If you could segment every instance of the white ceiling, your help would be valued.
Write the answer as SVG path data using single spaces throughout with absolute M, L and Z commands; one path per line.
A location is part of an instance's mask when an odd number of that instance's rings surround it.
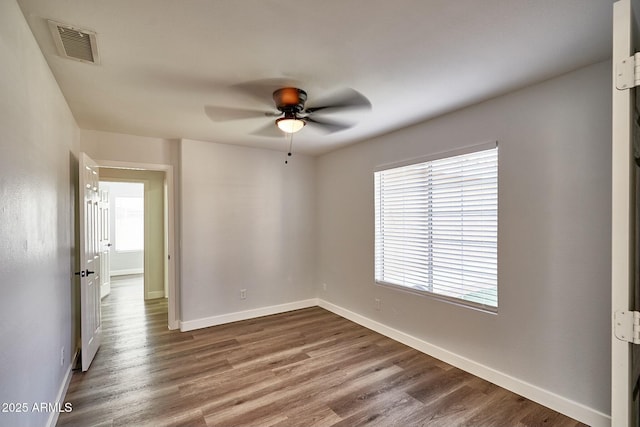
M 262 102 L 246 94 L 236 85 L 268 78 L 297 85 L 308 92 L 308 105 L 342 88 L 354 88 L 370 99 L 372 111 L 353 111 L 323 116 L 355 124 L 351 129 L 327 135 L 308 126 L 294 136 L 294 151 L 318 154 L 448 112 L 610 57 L 612 0 L 603 0 L 225 0 L 17 0 L 81 128 L 164 138 L 184 138 L 287 150 L 288 139 L 250 135 L 274 118 L 264 117 L 215 123 L 205 113 L 205 106 L 274 110 L 268 95 Z M 97 32 L 100 65 L 85 64 L 58 56 L 45 20 L 50 19 Z

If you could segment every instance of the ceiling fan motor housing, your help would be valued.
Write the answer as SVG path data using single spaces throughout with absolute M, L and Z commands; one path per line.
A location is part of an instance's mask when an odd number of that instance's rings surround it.
M 273 98 L 277 109 L 285 113 L 299 113 L 303 111 L 307 96 L 306 92 L 297 88 L 288 87 L 276 90 L 273 94 Z

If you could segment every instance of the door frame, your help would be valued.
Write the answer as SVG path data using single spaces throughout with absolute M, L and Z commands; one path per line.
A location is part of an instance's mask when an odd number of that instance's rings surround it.
M 149 180 L 143 179 L 125 178 L 101 177 L 99 182 L 113 182 L 139 184 L 143 184 L 144 212 L 145 237 L 147 235 L 147 231 L 146 227 L 147 223 L 147 215 L 150 215 L 147 205 L 147 191 L 149 184 Z M 146 276 L 147 270 L 148 257 L 146 251 L 146 241 L 143 250 L 143 276 L 145 276 L 143 290 L 143 300 L 152 299 L 154 298 L 148 298 L 148 285 Z M 103 166 L 99 166 L 103 169 L 124 170 L 120 168 L 110 168 Z M 115 208 L 111 215 L 116 215 Z M 169 292 L 165 292 L 163 296 L 166 297 Z M 163 281 L 167 282 L 167 277 L 164 277 Z M 163 205 L 166 201 L 163 196 Z M 167 234 L 164 230 L 162 234 Z M 167 236 L 164 236 L 165 241 Z M 115 249 L 115 243 L 114 245 L 114 251 Z
M 168 290 L 168 325 L 169 329 L 179 329 L 178 298 L 176 268 L 176 255 L 175 234 L 176 230 L 175 197 L 175 187 L 173 166 L 166 164 L 159 164 L 102 160 L 95 160 L 99 167 L 118 169 L 129 169 L 155 171 L 159 171 L 164 172 L 165 180 L 165 208 L 167 216 L 167 223 L 165 239 L 167 250 L 167 259 L 165 259 L 166 283 Z
M 635 98 L 633 90 L 618 90 L 615 83 L 617 67 L 620 62 L 634 54 L 635 17 L 632 5 L 638 5 L 636 0 L 620 0 L 613 4 L 612 97 L 612 177 L 611 248 L 611 364 L 611 426 L 633 426 L 633 419 L 637 416 L 631 404 L 632 386 L 632 365 L 630 343 L 616 339 L 615 331 L 614 314 L 617 310 L 633 310 L 634 260 L 635 255 L 634 240 L 635 203 L 634 192 L 634 172 L 632 146 L 632 133 Z

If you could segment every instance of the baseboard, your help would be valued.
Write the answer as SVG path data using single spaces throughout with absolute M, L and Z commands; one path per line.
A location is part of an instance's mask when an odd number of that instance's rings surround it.
M 149 300 L 152 299 L 162 298 L 165 296 L 164 291 L 148 291 L 145 299 Z
M 64 401 L 71 379 L 73 373 L 72 368 L 75 364 L 76 358 L 79 353 L 76 353 L 70 363 L 64 377 L 57 395 L 55 403 L 57 403 L 57 408 L 64 408 Z M 55 427 L 59 417 L 60 412 L 56 411 L 52 411 L 50 414 L 46 424 L 47 427 Z
M 131 269 L 111 270 L 109 273 L 110 276 L 114 276 L 131 275 L 143 274 L 145 269 L 141 268 L 133 268 Z
M 270 315 L 306 308 L 313 307 L 318 305 L 318 299 L 311 299 L 271 306 L 220 315 L 199 319 L 180 322 L 180 330 L 184 332 L 218 325 Z
M 529 399 L 575 419 L 592 427 L 611 427 L 611 416 L 526 382 L 434 345 L 398 330 L 329 302 L 319 299 L 317 304 L 325 309 L 365 327 L 434 357 L 472 374 Z

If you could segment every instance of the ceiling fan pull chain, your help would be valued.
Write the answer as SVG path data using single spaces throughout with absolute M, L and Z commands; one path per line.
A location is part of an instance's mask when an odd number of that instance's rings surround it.
M 288 151 L 287 155 L 288 157 L 292 156 L 292 147 L 293 133 L 289 133 L 290 139 L 289 151 Z M 288 160 L 285 160 L 285 164 L 288 164 Z

